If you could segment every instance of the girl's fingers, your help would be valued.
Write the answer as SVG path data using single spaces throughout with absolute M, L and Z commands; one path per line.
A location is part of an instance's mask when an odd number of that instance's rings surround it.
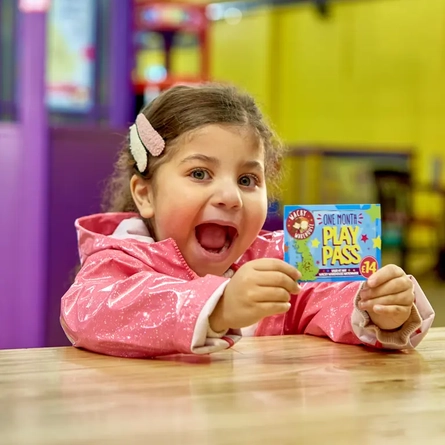
M 377 298 L 373 299 L 365 300 L 361 300 L 359 303 L 359 307 L 364 310 L 366 310 L 376 306 L 406 306 L 410 307 L 414 302 L 414 293 L 407 291 L 396 294 L 392 294 Z
M 375 288 L 365 287 L 360 293 L 360 297 L 362 301 L 374 299 L 391 295 L 395 295 L 409 290 L 412 292 L 413 288 L 413 284 L 411 280 L 406 275 L 399 277 L 395 278 Z
M 395 316 L 399 316 L 403 314 L 405 314 L 411 311 L 411 307 L 406 306 L 394 305 L 375 305 L 372 309 L 375 313 L 380 315 Z
M 292 294 L 297 294 L 300 290 L 299 284 L 290 277 L 282 272 L 276 271 L 263 271 L 258 273 L 257 284 L 263 287 L 270 287 L 281 288 Z
M 368 279 L 367 283 L 367 287 L 371 288 L 375 288 L 381 285 L 398 277 L 406 276 L 404 271 L 399 267 L 395 265 L 387 265 L 380 269 L 376 272 Z

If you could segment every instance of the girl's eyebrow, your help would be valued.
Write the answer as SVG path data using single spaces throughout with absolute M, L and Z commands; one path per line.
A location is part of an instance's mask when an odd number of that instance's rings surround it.
M 250 170 L 263 170 L 263 165 L 259 161 L 253 160 L 251 161 L 247 161 L 243 164 L 243 168 Z
M 201 154 L 194 154 L 184 158 L 180 161 L 180 165 L 186 163 L 195 161 L 199 161 L 218 166 L 220 165 L 220 160 L 215 157 L 211 157 Z M 263 170 L 263 166 L 260 162 L 255 160 L 250 160 L 252 161 L 247 161 L 241 166 L 246 169 Z
M 183 159 L 180 161 L 180 165 L 184 164 L 185 163 L 195 161 L 199 161 L 215 165 L 219 165 L 220 161 L 216 158 L 215 157 L 211 157 L 201 154 L 195 154 L 188 156 Z

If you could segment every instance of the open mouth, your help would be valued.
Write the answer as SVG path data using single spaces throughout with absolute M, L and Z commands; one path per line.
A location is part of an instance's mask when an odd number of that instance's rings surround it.
M 208 252 L 215 254 L 220 254 L 229 249 L 238 235 L 238 231 L 235 227 L 223 225 L 215 223 L 206 223 L 198 225 L 195 229 L 196 238 L 201 247 Z

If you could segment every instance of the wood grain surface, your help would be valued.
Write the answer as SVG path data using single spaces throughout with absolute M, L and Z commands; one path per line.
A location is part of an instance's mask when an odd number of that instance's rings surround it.
M 137 360 L 108 357 L 72 348 L 56 348 L 0 351 L 0 445 L 87 445 L 192 444 L 283 444 L 338 445 L 445 444 L 445 328 L 434 328 L 415 352 L 377 352 L 361 347 L 334 344 L 328 340 L 305 336 L 245 338 L 231 350 L 209 356 L 178 356 L 154 360 Z

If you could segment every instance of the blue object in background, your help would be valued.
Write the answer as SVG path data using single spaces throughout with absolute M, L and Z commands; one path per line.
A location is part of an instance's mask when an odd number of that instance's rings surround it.
M 272 201 L 269 203 L 267 217 L 265 223 L 263 227 L 264 230 L 272 231 L 283 230 L 283 222 L 281 208 L 281 204 L 277 201 Z

